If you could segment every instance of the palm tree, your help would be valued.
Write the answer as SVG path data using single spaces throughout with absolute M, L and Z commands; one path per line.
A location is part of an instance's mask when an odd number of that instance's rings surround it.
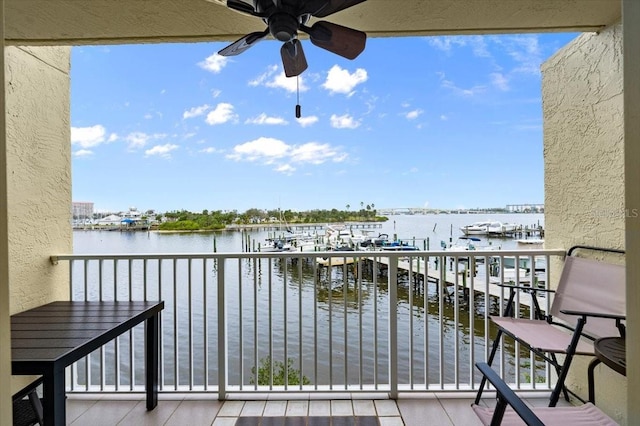
M 350 208 L 350 204 L 347 204 L 346 207 L 347 210 L 351 209 Z

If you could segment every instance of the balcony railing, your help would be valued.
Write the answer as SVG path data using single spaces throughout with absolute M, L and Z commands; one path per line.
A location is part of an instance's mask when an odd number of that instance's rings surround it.
M 222 400 L 231 392 L 385 392 L 395 399 L 399 392 L 475 390 L 480 380 L 473 364 L 487 358 L 494 331 L 487 316 L 502 313 L 508 291 L 495 284 L 505 282 L 549 288 L 564 252 L 560 250 L 493 251 L 324 252 L 73 255 L 52 256 L 54 263 L 69 261 L 71 300 L 165 300 L 161 324 L 160 391 L 216 392 Z M 142 330 L 134 329 L 69 368 L 69 392 L 105 391 L 140 392 L 144 387 Z M 502 346 L 497 364 L 504 378 L 519 389 L 550 390 L 551 372 L 546 363 L 507 340 Z M 530 316 L 530 299 L 518 298 L 517 314 Z M 549 308 L 549 300 L 543 300 L 542 309 Z

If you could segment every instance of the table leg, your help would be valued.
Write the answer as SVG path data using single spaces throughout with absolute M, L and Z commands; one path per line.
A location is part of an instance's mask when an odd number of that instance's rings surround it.
M 145 361 L 146 383 L 146 406 L 147 410 L 152 410 L 157 406 L 158 394 L 158 383 L 159 361 L 158 347 L 159 345 L 159 315 L 157 314 L 145 320 Z
M 64 426 L 66 423 L 66 404 L 64 368 L 58 369 L 54 369 L 44 374 L 43 387 L 43 420 L 45 426 Z

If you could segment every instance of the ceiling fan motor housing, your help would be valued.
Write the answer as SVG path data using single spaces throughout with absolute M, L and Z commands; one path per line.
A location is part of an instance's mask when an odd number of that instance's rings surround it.
M 272 14 L 268 19 L 268 24 L 271 35 L 276 39 L 283 42 L 288 42 L 295 38 L 299 26 L 299 22 L 297 18 L 287 13 L 279 12 Z

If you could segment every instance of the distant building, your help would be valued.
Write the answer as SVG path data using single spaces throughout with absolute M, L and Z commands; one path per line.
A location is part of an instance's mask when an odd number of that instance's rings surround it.
M 75 221 L 85 221 L 93 219 L 94 207 L 94 202 L 72 202 L 72 216 Z

